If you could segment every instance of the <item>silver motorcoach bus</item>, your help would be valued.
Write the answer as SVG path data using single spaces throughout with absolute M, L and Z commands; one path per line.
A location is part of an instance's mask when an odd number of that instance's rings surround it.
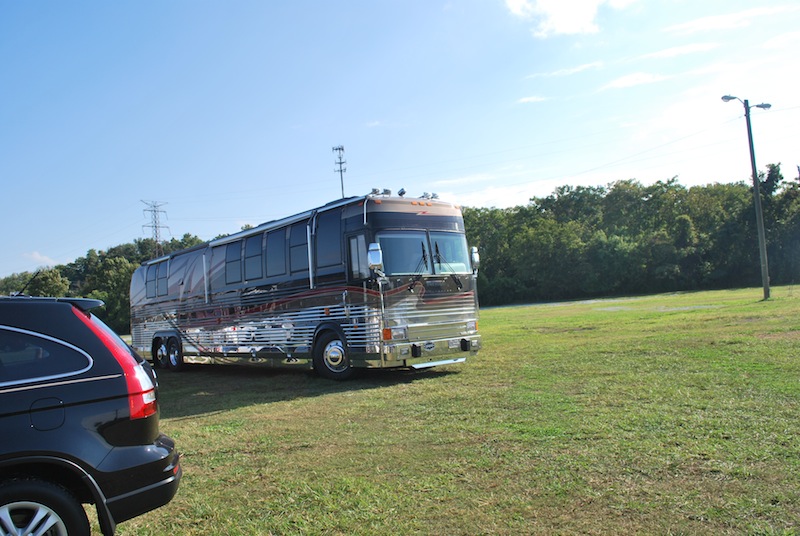
M 468 249 L 460 207 L 426 196 L 417 200 L 375 191 L 370 195 L 347 198 L 144 263 L 133 274 L 130 291 L 132 346 L 158 366 L 178 370 L 186 363 L 247 363 L 283 367 L 314 368 L 322 377 L 348 379 L 356 368 L 422 368 L 462 362 L 480 349 L 476 279 L 479 258 L 476 248 Z

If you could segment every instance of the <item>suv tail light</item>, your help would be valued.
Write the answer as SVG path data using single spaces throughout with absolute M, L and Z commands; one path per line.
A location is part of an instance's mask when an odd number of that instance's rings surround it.
M 73 312 L 101 340 L 108 350 L 112 353 L 123 370 L 127 385 L 130 416 L 131 420 L 146 418 L 156 413 L 158 409 L 155 386 L 152 380 L 139 362 L 135 358 L 125 343 L 103 323 L 88 313 L 82 312 L 74 307 Z

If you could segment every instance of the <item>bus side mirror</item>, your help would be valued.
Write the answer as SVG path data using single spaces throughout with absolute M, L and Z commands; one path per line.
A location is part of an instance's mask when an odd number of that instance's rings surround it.
M 477 247 L 471 247 L 470 250 L 472 266 L 473 272 L 477 273 L 480 263 L 480 255 Z
M 368 249 L 368 253 L 367 257 L 369 268 L 378 272 L 382 271 L 383 269 L 382 251 L 379 243 L 370 243 Z

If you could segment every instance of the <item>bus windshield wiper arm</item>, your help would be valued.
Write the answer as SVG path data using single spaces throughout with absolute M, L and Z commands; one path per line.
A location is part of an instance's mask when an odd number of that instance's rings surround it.
M 435 253 L 434 264 L 446 265 L 449 270 L 451 279 L 453 280 L 459 290 L 463 289 L 463 285 L 460 279 L 456 274 L 453 268 L 444 258 L 441 254 L 439 248 L 438 241 L 435 244 Z
M 421 280 L 428 266 L 428 258 L 427 253 L 424 242 L 421 242 L 421 246 L 422 254 L 419 262 L 414 272 L 413 280 L 409 287 L 408 291 L 413 292 L 414 285 Z
M 425 242 L 421 242 L 421 246 L 422 254 L 419 262 L 414 272 L 414 273 L 418 278 L 422 276 L 425 272 L 427 268 L 428 262 L 428 258 L 424 243 Z

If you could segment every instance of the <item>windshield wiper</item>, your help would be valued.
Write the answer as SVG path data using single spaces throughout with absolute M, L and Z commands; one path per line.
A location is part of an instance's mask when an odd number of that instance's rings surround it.
M 462 280 L 458 277 L 453 268 L 444 258 L 441 254 L 439 248 L 438 242 L 435 242 L 435 249 L 434 264 L 445 265 L 448 269 L 450 273 L 449 275 L 456 285 L 460 291 L 463 287 Z
M 424 242 L 420 242 L 421 246 L 422 253 L 421 258 L 414 272 L 414 277 L 411 283 L 408 288 L 409 292 L 413 292 L 414 287 L 422 278 L 428 266 L 428 257 Z

